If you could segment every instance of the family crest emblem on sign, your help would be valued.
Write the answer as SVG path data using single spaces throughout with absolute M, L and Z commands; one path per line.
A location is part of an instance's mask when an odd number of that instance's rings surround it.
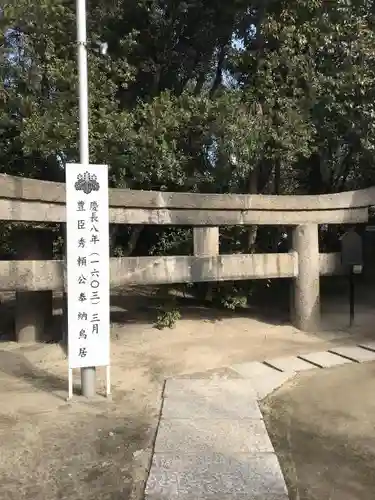
M 97 176 L 86 171 L 83 175 L 78 173 L 77 180 L 74 186 L 76 191 L 81 191 L 87 195 L 94 191 L 99 191 L 100 187 L 100 185 L 98 181 L 97 180 Z

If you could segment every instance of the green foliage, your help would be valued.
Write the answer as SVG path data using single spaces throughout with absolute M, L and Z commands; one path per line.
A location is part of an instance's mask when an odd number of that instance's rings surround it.
M 254 281 L 247 282 L 227 282 L 218 284 L 212 291 L 213 297 L 213 303 L 225 308 L 233 311 L 239 309 L 244 308 L 248 305 L 248 300 L 254 292 Z
M 157 231 L 155 235 L 156 243 L 151 246 L 150 251 L 150 255 L 188 255 L 192 254 L 192 229 L 172 228 L 166 230 L 161 229 Z
M 1 221 L 0 224 L 0 233 L 2 237 L 0 240 L 0 259 L 3 258 L 7 257 L 8 258 L 13 255 L 13 250 L 10 243 L 11 231 L 11 224 Z
M 361 185 L 373 178 L 374 122 L 374 29 L 372 3 L 364 0 L 328 2 L 301 0 L 268 2 L 187 0 L 179 3 L 141 0 L 130 3 L 123 0 L 105 5 L 95 0 L 88 7 L 89 62 L 90 149 L 93 162 L 107 162 L 111 167 L 111 182 L 115 185 L 133 188 L 214 192 L 248 192 L 251 175 L 259 172 L 257 189 L 263 191 L 291 192 L 299 188 L 309 192 L 341 189 L 356 182 Z M 60 162 L 77 160 L 77 82 L 74 4 L 58 0 L 10 0 L 4 10 L 0 27 L 5 42 L 0 54 L 0 69 L 3 87 L 0 97 L 0 158 L 3 171 L 54 179 L 62 178 Z M 99 55 L 98 44 L 102 39 L 108 42 L 108 56 Z M 233 38 L 242 39 L 242 44 L 232 45 Z M 280 177 L 275 187 L 273 176 Z
M 124 166 L 123 172 L 127 185 L 151 189 L 219 192 L 228 188 L 235 178 L 243 178 L 250 170 L 255 150 L 259 148 L 255 115 L 247 104 L 242 102 L 240 93 L 228 92 L 214 100 L 205 95 L 195 96 L 187 92 L 177 97 L 168 92 L 164 92 L 150 102 L 139 105 L 133 112 L 135 127 L 127 150 L 122 159 Z M 231 163 L 231 157 L 236 157 L 236 164 Z
M 234 310 L 238 308 L 242 308 L 246 306 L 247 304 L 247 297 L 242 295 L 225 295 L 225 296 L 221 298 L 221 302 L 224 307 L 231 310 Z
M 90 130 L 90 161 L 110 164 L 110 181 L 113 186 L 128 188 L 215 193 L 324 193 L 375 185 L 375 68 L 375 23 L 373 3 L 368 0 L 325 2 L 318 0 L 276 0 L 268 2 L 241 0 L 186 0 L 182 2 L 151 0 L 104 2 L 94 0 L 88 4 L 88 54 Z M 0 49 L 0 171 L 44 179 L 63 180 L 63 162 L 78 160 L 78 118 L 75 3 L 61 0 L 9 0 L 4 7 L 0 21 L 0 33 L 4 42 Z M 144 254 L 190 254 L 192 250 L 191 230 L 183 228 L 146 228 L 139 231 L 123 229 L 116 244 L 115 255 L 130 255 L 139 247 Z M 249 228 L 224 228 L 223 233 L 225 252 L 247 252 L 262 248 L 276 250 L 280 241 L 280 230 Z M 108 42 L 108 54 L 104 57 L 97 51 L 100 40 Z M 236 304 L 235 300 L 229 297 L 226 304 Z
M 276 2 L 274 11 L 268 12 L 261 24 L 260 35 L 266 39 L 266 45 L 261 58 L 249 49 L 244 57 L 250 59 L 255 70 L 242 76 L 251 89 L 256 88 L 260 98 L 275 117 L 284 132 L 280 135 L 282 146 L 276 142 L 276 148 L 272 146 L 273 155 L 287 146 L 286 159 L 291 166 L 295 163 L 294 177 L 304 190 L 311 193 L 328 192 L 361 186 L 363 172 L 367 176 L 369 172 L 364 166 L 370 167 L 373 175 L 374 101 L 374 56 L 375 38 L 373 21 L 372 2 L 363 1 L 351 2 L 325 2 L 296 0 L 292 2 Z M 273 122 L 272 131 L 279 130 Z
M 3 156 L 2 170 L 28 175 L 56 179 L 59 175 L 61 161 L 77 159 L 78 119 L 76 43 L 74 5 L 61 0 L 53 1 L 48 0 L 33 2 L 29 0 L 9 1 L 5 8 L 1 22 L 1 33 L 6 40 L 0 56 L 1 75 L 4 86 L 2 95 L 3 103 L 0 113 L 0 142 L 7 144 Z M 114 61 L 100 56 L 97 50 L 89 50 L 89 61 L 90 148 L 94 162 L 107 161 L 115 146 L 127 131 L 128 115 L 118 106 L 117 95 L 119 84 L 126 85 L 133 75 L 125 56 Z M 124 55 L 132 44 L 132 33 L 118 37 Z M 95 25 L 88 44 L 90 49 L 100 37 L 99 26 Z
M 155 323 L 155 327 L 160 330 L 167 328 L 173 329 L 176 325 L 176 322 L 181 319 L 181 314 L 179 310 L 175 307 L 167 306 L 163 307 L 161 306 L 158 310 L 157 318 Z

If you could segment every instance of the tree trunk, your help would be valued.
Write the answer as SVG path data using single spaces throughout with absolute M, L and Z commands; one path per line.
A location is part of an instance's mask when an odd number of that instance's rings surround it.
M 126 249 L 124 252 L 124 256 L 128 257 L 131 256 L 134 251 L 136 247 L 141 234 L 144 228 L 144 225 L 140 225 L 138 226 L 134 226 L 130 235 L 127 245 Z
M 216 92 L 219 88 L 222 82 L 222 76 L 224 63 L 226 54 L 227 40 L 225 40 L 221 45 L 219 51 L 217 66 L 215 77 L 212 87 L 209 94 L 211 99 L 213 97 Z
M 131 232 L 126 246 L 123 250 L 122 254 L 125 258 L 131 256 L 135 249 L 139 240 L 141 234 L 144 228 L 144 225 L 140 225 L 138 226 L 134 226 L 131 228 Z M 110 253 L 112 256 L 116 247 L 116 239 L 121 230 L 121 226 L 116 225 L 112 225 L 110 228 Z

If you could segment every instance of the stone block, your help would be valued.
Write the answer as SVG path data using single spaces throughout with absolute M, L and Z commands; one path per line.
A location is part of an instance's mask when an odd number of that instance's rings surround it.
M 239 420 L 235 421 L 231 420 L 219 420 L 197 419 L 193 420 L 183 419 L 175 419 L 167 420 L 161 419 L 155 445 L 155 453 L 165 453 L 178 452 L 184 454 L 208 454 L 216 452 L 225 454 L 240 453 L 253 453 L 274 452 L 273 447 L 270 440 L 263 420 L 247 419 Z
M 353 361 L 358 362 L 362 362 L 371 361 L 375 360 L 375 352 L 356 346 L 343 346 L 339 347 L 330 349 L 330 352 L 347 358 Z
M 371 341 L 367 342 L 364 342 L 360 344 L 359 343 L 359 347 L 375 352 L 375 342 Z
M 275 454 L 246 455 L 225 455 L 215 453 L 206 455 L 185 455 L 181 454 L 163 455 L 155 454 L 146 487 L 145 494 L 145 500 L 265 500 L 288 500 L 288 495 L 284 479 L 277 458 Z
M 191 397 L 187 398 L 182 395 L 174 397 L 170 397 L 164 400 L 162 419 L 192 419 L 196 418 L 203 419 L 244 419 L 248 418 L 259 419 L 263 418 L 261 414 L 255 399 L 246 398 L 246 399 L 229 398 L 223 395 L 215 398 Z
M 314 364 L 322 368 L 328 368 L 345 364 L 351 363 L 351 361 L 327 351 L 322 352 L 316 352 L 301 356 L 301 358 Z
M 276 390 L 289 380 L 293 378 L 295 374 L 293 373 L 288 373 L 274 372 L 276 373 L 263 377 L 257 377 L 251 380 L 251 383 L 256 392 L 258 401 L 263 399 Z
M 183 374 L 179 374 L 179 379 L 191 379 L 218 380 L 235 379 L 239 379 L 242 377 L 238 373 L 234 371 L 227 367 L 223 367 L 219 368 L 215 368 L 192 373 Z
M 267 360 L 268 364 L 281 371 L 287 373 L 294 373 L 302 371 L 310 370 L 317 367 L 307 361 L 299 358 L 295 356 L 290 356 L 288 357 L 284 357 L 276 358 L 271 360 Z
M 167 386 L 166 391 L 168 395 L 164 400 L 162 418 L 167 419 L 177 418 L 178 419 L 193 419 L 197 418 L 216 419 L 239 419 L 250 418 L 261 419 L 262 416 L 256 401 L 256 394 L 248 381 L 239 379 L 235 380 L 228 380 L 214 381 L 206 380 L 197 382 L 192 380 L 190 384 L 184 384 L 185 390 L 179 391 L 173 390 L 173 384 Z
M 266 365 L 263 363 L 256 361 L 252 362 L 244 363 L 232 365 L 230 368 L 240 374 L 242 377 L 251 379 L 252 378 L 260 376 L 267 376 L 276 372 L 278 372 L 278 370 Z
M 179 394 L 181 395 L 199 397 L 199 396 L 206 397 L 213 397 L 218 395 L 223 392 L 227 394 L 232 393 L 240 395 L 246 394 L 250 397 L 255 397 L 255 393 L 250 384 L 246 381 L 239 379 L 222 379 L 218 378 L 212 379 L 200 379 L 175 378 L 166 380 L 163 394 L 164 398 L 174 397 Z

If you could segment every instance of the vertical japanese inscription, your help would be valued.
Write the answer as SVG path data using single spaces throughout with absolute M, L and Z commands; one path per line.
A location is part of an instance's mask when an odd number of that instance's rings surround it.
M 108 181 L 107 166 L 91 166 L 85 168 L 79 165 L 67 165 L 67 198 L 68 268 L 68 318 L 69 340 L 69 361 L 70 367 L 97 366 L 109 364 L 109 246 L 108 223 Z

